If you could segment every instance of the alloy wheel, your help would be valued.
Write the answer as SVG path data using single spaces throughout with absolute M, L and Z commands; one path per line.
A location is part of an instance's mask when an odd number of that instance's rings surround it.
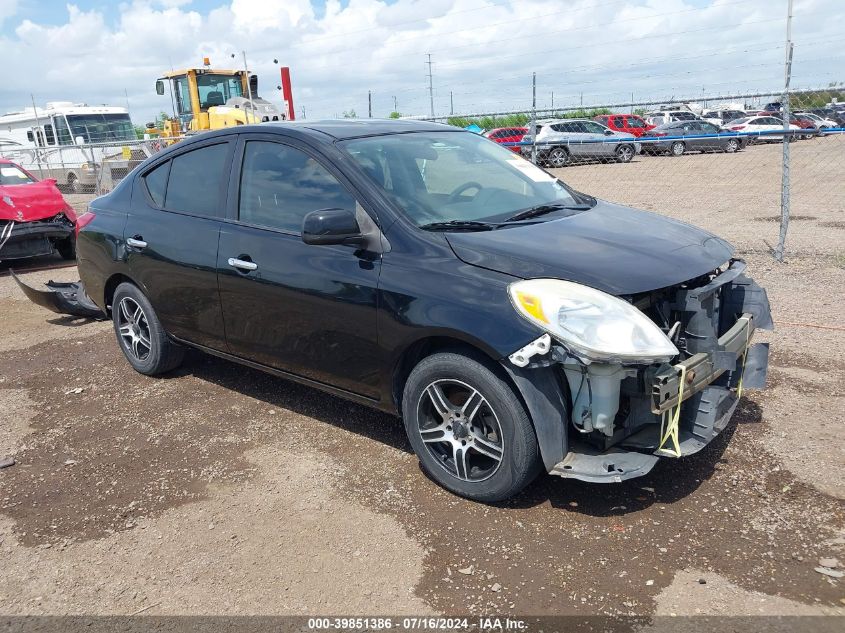
M 685 144 L 679 141 L 674 143 L 671 147 L 672 154 L 676 156 L 680 156 L 684 154 L 685 150 Z
M 151 352 L 150 331 L 147 318 L 139 304 L 130 297 L 123 297 L 118 304 L 118 331 L 125 349 L 138 361 L 145 361 Z
M 617 156 L 621 162 L 626 163 L 632 161 L 634 154 L 634 149 L 627 145 L 623 145 L 617 149 Z
M 726 152 L 731 153 L 738 151 L 738 142 L 734 139 L 730 139 L 732 140 L 729 140 L 726 146 Z
M 569 156 L 566 150 L 559 148 L 554 148 L 549 154 L 547 159 L 551 166 L 557 168 L 565 166 L 568 162 Z
M 484 481 L 493 475 L 501 465 L 505 448 L 500 424 L 497 415 L 486 398 L 476 389 L 467 383 L 452 379 L 442 379 L 431 382 L 422 393 L 417 406 L 417 421 L 419 434 L 429 453 L 442 468 L 458 479 L 471 482 Z

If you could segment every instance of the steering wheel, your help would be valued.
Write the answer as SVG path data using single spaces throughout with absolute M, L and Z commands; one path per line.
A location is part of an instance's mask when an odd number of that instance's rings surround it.
M 470 189 L 477 189 L 476 196 L 483 189 L 482 185 L 474 181 L 470 181 L 460 185 L 449 194 L 449 202 L 457 202 L 459 197 L 466 191 Z

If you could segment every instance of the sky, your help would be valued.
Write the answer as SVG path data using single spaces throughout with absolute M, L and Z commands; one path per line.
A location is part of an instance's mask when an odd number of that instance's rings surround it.
M 279 65 L 290 66 L 297 115 L 313 119 L 339 116 L 354 109 L 358 116 L 368 115 L 368 92 L 372 92 L 373 116 L 384 117 L 395 109 L 405 115 L 429 115 L 428 56 L 430 52 L 435 114 L 495 112 L 531 108 L 532 73 L 536 73 L 538 108 L 601 104 L 694 97 L 781 89 L 783 85 L 787 0 L 140 0 L 108 1 L 0 0 L 0 48 L 6 69 L 0 95 L 0 113 L 62 100 L 129 107 L 134 123 L 143 124 L 170 107 L 170 98 L 155 93 L 155 79 L 172 68 L 199 67 L 206 56 L 215 68 L 242 67 L 241 52 L 245 50 L 250 70 L 258 75 L 260 95 L 280 105 Z M 841 0 L 794 0 L 793 40 L 794 44 L 793 87 L 814 88 L 845 82 L 845 16 Z

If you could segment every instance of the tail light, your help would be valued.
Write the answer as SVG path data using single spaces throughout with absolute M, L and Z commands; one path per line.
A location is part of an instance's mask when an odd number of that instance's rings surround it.
M 89 210 L 87 211 L 77 218 L 75 229 L 75 236 L 78 237 L 80 230 L 86 226 L 95 218 L 95 214 Z
M 744 126 L 740 126 L 732 126 L 730 129 L 734 131 L 738 131 L 744 129 Z

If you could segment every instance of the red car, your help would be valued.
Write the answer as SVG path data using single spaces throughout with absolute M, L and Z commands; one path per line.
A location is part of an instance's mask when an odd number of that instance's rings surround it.
M 65 201 L 57 187 L 55 179 L 39 180 L 29 172 L 11 161 L 0 158 L 0 260 L 17 259 L 52 254 L 55 248 L 64 259 L 75 259 L 75 232 L 77 217 L 72 207 Z
M 594 120 L 606 126 L 612 130 L 631 134 L 637 137 L 641 137 L 656 126 L 649 124 L 638 115 L 630 114 L 611 114 L 609 115 L 601 115 L 594 117 Z
M 504 128 L 495 128 L 484 133 L 483 136 L 492 140 L 498 143 L 516 143 L 520 142 L 529 129 L 525 127 L 508 127 Z M 516 153 L 520 153 L 520 146 L 513 145 L 508 147 Z

